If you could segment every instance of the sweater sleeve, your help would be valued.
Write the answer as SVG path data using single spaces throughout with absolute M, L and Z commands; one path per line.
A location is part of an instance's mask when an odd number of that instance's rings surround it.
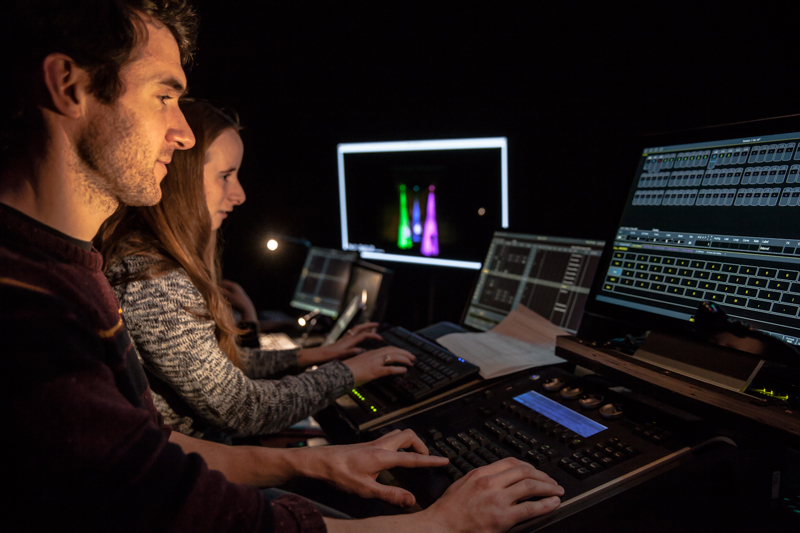
M 157 376 L 166 382 L 201 416 L 235 436 L 255 435 L 276 432 L 322 409 L 353 385 L 353 376 L 349 369 L 338 361 L 325 364 L 314 370 L 276 380 L 250 379 L 225 356 L 216 339 L 214 321 L 197 315 L 205 310 L 205 303 L 199 292 L 182 270 L 174 270 L 162 276 L 147 280 L 131 282 L 118 293 L 128 329 L 146 366 Z M 296 365 L 296 355 L 282 354 L 272 358 L 262 351 L 256 351 L 255 357 L 251 351 L 248 366 L 256 375 L 272 371 L 293 360 Z
M 266 350 L 243 348 L 241 354 L 242 371 L 250 378 L 267 378 L 281 372 L 288 370 L 299 371 L 297 363 L 297 349 L 285 350 Z

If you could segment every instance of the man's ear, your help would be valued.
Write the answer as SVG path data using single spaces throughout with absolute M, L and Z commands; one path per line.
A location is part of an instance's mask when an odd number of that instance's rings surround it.
M 42 65 L 45 85 L 50 96 L 52 108 L 57 112 L 70 118 L 79 118 L 85 110 L 86 98 L 89 94 L 90 77 L 86 71 L 78 66 L 70 57 L 60 53 L 53 53 L 44 58 Z

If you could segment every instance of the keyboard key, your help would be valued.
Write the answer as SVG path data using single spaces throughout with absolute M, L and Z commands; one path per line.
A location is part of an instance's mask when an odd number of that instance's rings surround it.
M 741 306 L 746 306 L 748 299 L 738 296 L 727 296 L 725 300 L 726 305 L 727 304 Z
M 691 277 L 693 273 L 693 271 L 689 269 L 679 269 L 678 275 L 685 277 Z
M 655 291 L 664 292 L 666 291 L 668 286 L 664 284 L 657 283 L 653 283 L 650 288 L 650 289 Z
M 703 281 L 698 284 L 698 288 L 705 290 L 712 290 L 712 291 L 716 289 L 716 283 L 709 282 L 707 281 Z
M 686 259 L 678 259 L 676 262 L 677 266 L 682 267 L 689 267 L 690 265 L 690 260 Z
M 770 280 L 762 278 L 757 278 L 753 277 L 755 278 L 750 278 L 747 283 L 749 286 L 756 287 L 767 287 L 768 281 Z
M 781 301 L 785 303 L 796 304 L 800 304 L 800 295 L 797 294 L 787 293 L 782 296 Z
M 784 280 L 793 281 L 798 279 L 798 272 L 796 271 L 782 270 L 778 272 L 777 279 Z
M 765 278 L 772 278 L 776 276 L 777 270 L 772 268 L 759 268 L 758 271 L 757 275 L 760 277 Z
M 693 289 L 689 289 L 685 292 L 685 296 L 698 299 L 702 299 L 703 297 L 704 291 L 700 290 Z
M 756 274 L 758 269 L 756 267 L 748 265 L 742 265 L 739 269 L 739 273 L 741 274 L 750 275 L 754 275 Z
M 736 294 L 743 296 L 752 297 L 756 297 L 758 293 L 758 289 L 757 289 L 750 287 L 739 287 L 736 292 Z
M 688 287 L 697 287 L 698 283 L 696 280 L 690 279 L 683 279 L 680 284 L 683 286 Z
M 728 282 L 739 285 L 744 285 L 748 282 L 748 278 L 744 276 L 731 276 Z
M 798 312 L 798 306 L 789 305 L 782 303 L 775 303 L 772 308 L 772 312 L 793 316 L 796 316 Z
M 717 291 L 723 293 L 735 293 L 736 289 L 736 286 L 732 285 L 728 285 L 720 284 L 717 287 Z
M 649 271 L 658 273 L 662 272 L 663 268 L 661 265 L 652 265 L 649 267 Z
M 759 300 L 751 299 L 748 303 L 747 307 L 750 308 L 765 311 L 769 311 L 772 304 L 771 302 L 767 302 Z
M 696 269 L 701 269 L 705 268 L 705 262 L 703 261 L 691 261 L 691 268 Z
M 721 263 L 716 263 L 708 262 L 706 265 L 706 269 L 713 271 L 718 271 L 721 269 L 722 265 Z
M 786 291 L 790 288 L 790 283 L 786 281 L 773 280 L 769 282 L 768 287 L 775 290 L 780 291 Z
M 712 281 L 721 282 L 726 282 L 728 279 L 728 275 L 719 273 L 713 273 L 710 278 Z
M 665 267 L 664 269 L 664 273 L 668 275 L 673 275 L 677 274 L 678 270 L 676 267 Z
M 667 257 L 663 258 L 662 264 L 667 265 L 674 265 L 675 263 L 675 259 L 670 257 Z
M 769 290 L 760 290 L 758 296 L 759 298 L 769 300 L 778 301 L 782 295 L 780 292 Z
M 682 288 L 677 286 L 670 286 L 667 292 L 671 293 L 672 294 L 683 295 L 685 290 L 685 289 Z
M 719 302 L 723 302 L 725 297 L 723 294 L 710 292 L 706 292 L 704 296 L 705 301 L 706 300 Z

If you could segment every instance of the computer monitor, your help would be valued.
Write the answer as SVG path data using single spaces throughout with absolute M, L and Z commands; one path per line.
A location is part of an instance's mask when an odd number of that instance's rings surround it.
M 465 139 L 339 144 L 337 148 L 342 244 L 344 250 L 357 251 L 364 259 L 427 264 L 472 269 L 480 269 L 484 243 L 489 241 L 494 230 L 508 227 L 508 178 L 506 137 Z
M 341 310 L 343 300 L 350 278 L 352 266 L 357 257 L 357 253 L 318 247 L 311 247 L 306 258 L 296 289 L 289 306 L 307 311 L 319 310 L 322 315 L 336 318 Z
M 728 314 L 795 345 L 800 334 L 800 224 L 800 117 L 796 116 L 677 133 L 646 139 L 637 153 L 638 164 L 620 224 L 602 264 L 587 309 L 593 315 L 635 324 L 647 329 L 684 330 L 702 301 L 717 302 Z
M 388 292 L 392 277 L 392 271 L 388 269 L 359 260 L 353 264 L 349 282 L 343 302 L 343 308 L 338 319 L 324 341 L 323 345 L 331 344 L 340 338 L 346 330 L 356 325 L 371 322 L 382 322 L 388 302 Z
M 392 270 L 360 260 L 354 263 L 351 273 L 350 282 L 343 302 L 349 302 L 356 296 L 366 290 L 366 304 L 355 323 L 376 322 L 381 322 L 385 314 L 388 302 L 388 295 L 393 275 Z
M 496 232 L 492 240 L 472 296 L 468 304 L 463 321 L 464 325 L 483 331 L 489 330 L 497 324 L 513 309 L 522 304 L 569 332 L 577 331 L 604 246 L 602 241 L 500 232 Z

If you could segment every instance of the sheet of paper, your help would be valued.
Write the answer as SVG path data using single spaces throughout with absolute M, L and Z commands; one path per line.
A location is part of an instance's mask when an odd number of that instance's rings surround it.
M 481 368 L 481 376 L 488 379 L 505 375 L 529 368 L 565 362 L 554 354 L 556 336 L 568 333 L 521 305 L 492 330 L 485 333 L 455 333 L 440 337 L 437 341 L 457 355 Z

